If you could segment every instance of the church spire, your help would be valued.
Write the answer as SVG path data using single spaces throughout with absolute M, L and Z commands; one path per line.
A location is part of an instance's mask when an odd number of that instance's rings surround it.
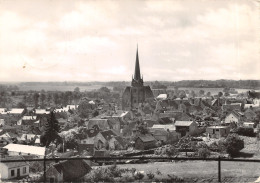
M 136 59 L 135 68 L 134 79 L 138 81 L 141 80 L 140 67 L 139 63 L 138 48 L 138 44 L 137 46 Z

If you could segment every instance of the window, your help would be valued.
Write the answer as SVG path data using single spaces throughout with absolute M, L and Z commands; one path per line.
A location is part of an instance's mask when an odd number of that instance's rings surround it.
M 23 167 L 23 174 L 26 174 L 26 167 Z
M 11 170 L 11 176 L 14 176 L 15 172 L 14 170 Z
M 218 130 L 220 129 L 216 129 L 216 132 L 220 131 Z
M 213 129 L 213 134 L 215 134 L 215 129 Z

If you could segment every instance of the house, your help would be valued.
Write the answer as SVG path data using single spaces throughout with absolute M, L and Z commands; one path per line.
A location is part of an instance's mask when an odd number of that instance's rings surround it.
M 151 134 L 147 134 L 145 135 L 141 135 L 136 138 L 135 143 L 135 149 L 140 150 L 145 150 L 149 149 L 154 148 L 156 147 L 156 143 L 157 141 L 154 136 L 150 135 Z
M 4 119 L 0 119 L 0 126 L 4 126 L 5 124 L 5 120 Z
M 17 162 L 0 162 L 0 172 L 1 180 L 6 180 L 11 179 L 24 177 L 29 175 L 29 164 L 25 161 L 21 161 Z M 22 156 L 18 156 L 12 157 L 8 156 L 6 157 L 1 157 L 1 160 L 25 160 Z
M 231 111 L 236 110 L 241 111 L 242 105 L 241 103 L 233 103 L 231 104 L 223 104 L 222 107 L 222 111 Z
M 166 100 L 167 98 L 167 94 L 160 94 L 155 98 L 158 100 Z
M 175 124 L 176 132 L 180 133 L 182 137 L 183 136 L 188 135 L 193 135 L 197 134 L 198 126 L 196 122 L 192 121 L 176 121 Z
M 30 134 L 22 134 L 20 138 L 17 139 L 20 140 L 27 141 L 27 140 L 31 141 L 37 139 L 37 138 L 40 139 L 40 135 Z
M 245 127 L 254 128 L 254 122 L 244 122 L 243 125 Z
M 229 124 L 233 122 L 237 124 L 239 124 L 243 121 L 244 117 L 244 114 L 241 112 L 237 111 L 233 110 L 235 111 L 230 112 L 226 117 L 224 121 L 225 124 Z
M 210 126 L 206 128 L 206 133 L 207 133 L 209 137 L 214 138 L 219 138 L 228 136 L 228 135 L 230 131 L 230 127 L 228 126 Z
M 156 124 L 152 126 L 151 131 L 156 130 L 162 130 L 166 131 L 169 130 L 171 132 L 175 131 L 176 129 L 174 124 L 160 125 L 162 124 Z
M 156 129 L 152 131 L 151 132 L 151 133 L 157 141 L 161 141 L 163 143 L 170 143 L 177 142 L 180 136 L 176 131 L 172 131 L 161 129 Z
M 91 168 L 85 160 L 66 160 L 51 165 L 46 172 L 46 176 L 47 182 L 61 182 L 80 181 L 81 178 L 85 175 L 91 171 Z
M 17 140 L 18 136 L 17 134 L 11 132 L 7 132 L 3 134 L 0 136 L 1 141 L 2 140 L 4 139 L 7 140 L 11 140 L 12 141 Z
M 254 120 L 257 116 L 257 115 L 252 108 L 248 108 L 250 109 L 245 110 L 244 115 L 246 119 L 252 121 L 250 120 Z
M 110 127 L 108 123 L 108 119 L 101 119 L 97 118 L 93 118 L 89 120 L 87 124 L 87 128 L 90 129 L 94 127 L 92 126 L 96 126 L 95 125 L 99 127 L 99 129 L 103 130 L 107 130 L 111 128 Z
M 34 155 L 40 158 L 44 158 L 46 149 L 45 147 L 40 147 L 28 145 L 14 144 L 9 144 L 3 147 L 7 149 L 8 149 L 8 154 L 11 156 L 28 155 Z
M 115 141 L 117 141 L 117 139 L 112 137 L 116 137 L 117 135 L 114 131 L 110 130 L 107 130 L 99 132 L 95 138 L 94 139 L 95 148 L 99 149 L 103 149 L 104 148 L 108 150 L 109 149 L 115 149 Z

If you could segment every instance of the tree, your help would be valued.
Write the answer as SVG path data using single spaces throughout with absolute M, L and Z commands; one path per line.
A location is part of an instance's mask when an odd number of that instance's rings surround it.
M 47 147 L 51 144 L 50 143 L 55 141 L 56 140 L 60 141 L 61 140 L 59 134 L 58 134 L 60 131 L 60 126 L 58 120 L 57 120 L 53 111 L 54 110 L 52 110 L 49 115 L 45 124 L 44 125 L 44 131 L 40 137 L 40 141 L 42 145 Z
M 111 91 L 106 87 L 101 87 L 99 90 L 100 92 L 104 92 L 109 93 Z
M 205 92 L 204 90 L 200 90 L 199 93 L 200 96 L 202 96 L 206 93 Z
M 33 97 L 35 108 L 37 108 L 39 104 L 39 99 L 40 95 L 38 93 L 34 93 Z
M 190 97 L 194 98 L 196 95 L 193 89 L 190 93 Z
M 207 97 L 210 97 L 211 96 L 211 92 L 207 92 L 206 96 L 207 94 Z
M 240 138 L 239 137 L 237 134 L 231 134 L 226 138 L 225 142 L 226 150 L 228 154 L 230 154 L 231 157 L 233 157 L 238 154 L 238 152 L 244 148 L 244 141 Z
M 223 95 L 223 93 L 222 92 L 218 92 L 218 97 L 222 97 Z
M 40 94 L 41 108 L 45 108 L 44 107 L 46 97 L 47 96 L 43 93 Z
M 180 98 L 182 99 L 186 97 L 186 94 L 183 90 L 179 95 Z
M 226 92 L 224 94 L 225 97 L 230 96 L 230 93 Z
M 89 104 L 88 100 L 81 100 L 78 107 L 78 112 L 80 117 L 84 118 L 88 118 L 90 113 L 91 114 L 92 114 L 93 108 L 94 107 L 90 104 Z

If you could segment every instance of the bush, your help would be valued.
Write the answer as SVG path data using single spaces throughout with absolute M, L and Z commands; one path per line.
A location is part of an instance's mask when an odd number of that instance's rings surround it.
M 144 174 L 140 172 L 136 172 L 138 173 L 135 173 L 134 177 L 136 180 L 140 180 L 143 179 L 144 175 Z
M 232 157 L 238 154 L 238 152 L 244 148 L 244 141 L 240 138 L 239 137 L 237 134 L 231 134 L 226 138 L 225 143 L 225 145 L 227 153 Z
M 110 171 L 106 168 L 97 168 L 99 169 L 94 169 L 88 174 L 84 177 L 84 181 L 89 182 L 114 182 L 114 180 L 113 176 Z
M 237 134 L 250 137 L 254 137 L 257 135 L 254 133 L 254 129 L 253 128 L 243 127 L 239 127 L 237 130 Z
M 146 174 L 149 179 L 153 179 L 155 175 L 151 172 L 150 172 Z
M 199 148 L 198 151 L 198 156 L 202 158 L 206 158 L 210 156 L 210 152 L 208 148 Z

